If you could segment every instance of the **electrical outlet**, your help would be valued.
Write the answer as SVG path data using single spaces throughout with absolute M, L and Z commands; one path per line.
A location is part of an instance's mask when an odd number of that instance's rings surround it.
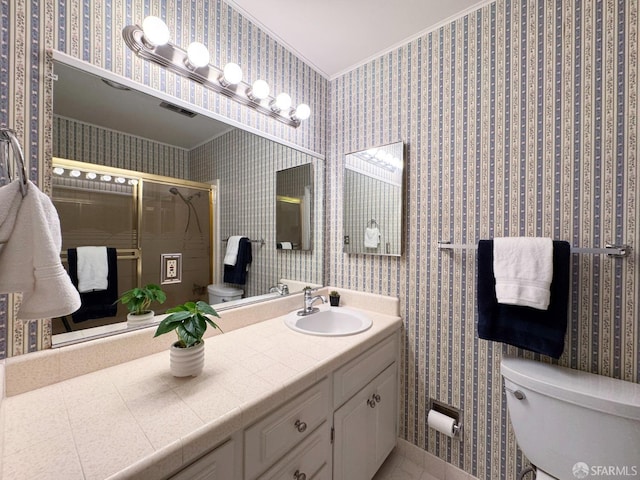
M 161 254 L 161 273 L 160 284 L 167 284 L 180 283 L 182 280 L 182 253 L 168 253 L 166 254 Z
M 176 259 L 171 259 L 167 261 L 167 278 L 176 278 L 178 275 L 177 269 L 178 263 Z
M 346 245 L 350 244 L 350 237 L 347 235 L 345 235 L 344 238 L 344 244 Z

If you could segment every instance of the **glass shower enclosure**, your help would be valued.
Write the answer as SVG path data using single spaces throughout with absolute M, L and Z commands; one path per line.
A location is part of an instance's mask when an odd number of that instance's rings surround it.
M 117 282 L 117 290 L 110 284 L 111 298 L 101 295 L 80 294 L 84 302 L 102 302 L 105 315 L 100 317 L 101 305 L 87 306 L 99 313 L 86 315 L 76 314 L 54 319 L 52 325 L 54 335 L 60 334 L 64 338 L 68 333 L 89 328 L 101 328 L 107 331 L 115 325 L 126 321 L 127 309 L 119 303 L 115 312 L 107 303 L 133 287 L 152 283 L 159 284 L 168 296 L 164 305 L 153 304 L 151 308 L 158 314 L 173 306 L 192 300 L 207 300 L 207 288 L 212 278 L 213 204 L 216 186 L 62 159 L 54 158 L 52 199 L 60 218 L 62 237 L 61 257 L 65 268 L 69 269 L 69 250 L 84 246 L 104 246 L 115 250 L 117 275 L 110 271 L 109 282 Z

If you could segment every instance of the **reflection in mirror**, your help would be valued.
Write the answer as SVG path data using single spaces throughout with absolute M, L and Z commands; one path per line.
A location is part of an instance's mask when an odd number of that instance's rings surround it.
M 167 297 L 167 305 L 183 303 L 185 298 L 203 299 L 211 277 L 211 241 L 212 189 L 210 185 L 54 158 L 53 162 L 52 199 L 59 215 L 62 235 L 62 260 L 81 296 L 82 307 L 72 314 L 52 320 L 52 329 L 54 334 L 108 325 L 126 321 L 127 309 L 116 301 L 122 293 L 134 287 L 151 283 L 160 284 Z M 106 288 L 89 291 L 83 288 L 82 277 L 86 270 L 97 267 L 82 257 L 86 252 L 85 246 L 102 246 L 107 248 Z M 169 277 L 161 277 L 162 257 L 179 251 L 179 261 Z M 154 303 L 151 308 L 162 311 L 167 308 Z
M 276 175 L 276 248 L 284 250 L 312 250 L 313 179 L 312 164 L 307 164 L 279 171 Z
M 62 55 L 54 55 L 54 70 L 58 80 L 54 83 L 53 156 L 79 163 L 83 184 L 71 187 L 68 172 L 54 179 L 54 189 L 58 191 L 56 205 L 67 211 L 75 223 L 73 233 L 63 235 L 63 258 L 67 266 L 66 249 L 82 246 L 106 246 L 121 250 L 117 275 L 126 274 L 118 284 L 118 296 L 132 286 L 162 282 L 162 254 L 181 254 L 181 282 L 162 285 L 169 298 L 165 304 L 152 306 L 158 314 L 175 305 L 189 300 L 210 299 L 212 286 L 242 290 L 242 300 L 219 304 L 218 311 L 248 301 L 267 299 L 271 286 L 287 280 L 322 285 L 323 250 L 299 251 L 283 256 L 276 251 L 276 171 L 307 164 L 312 166 L 312 209 L 309 245 L 322 245 L 322 224 L 317 209 L 321 206 L 324 178 L 322 161 L 318 157 L 228 125 L 173 104 L 170 97 L 158 92 L 151 95 L 137 91 L 129 79 L 110 86 L 101 78 L 99 69 L 69 61 Z M 223 280 L 223 261 L 227 239 L 235 234 L 266 241 L 266 245 L 252 243 L 252 262 L 244 285 L 227 284 Z M 98 318 L 76 323 L 68 318 L 69 328 L 61 321 L 56 324 L 56 333 L 79 330 L 78 337 L 88 338 L 102 332 L 84 328 L 100 324 Z M 87 183 L 86 172 L 97 171 L 105 169 L 114 179 L 117 172 L 126 182 L 107 190 L 101 182 Z M 113 218 L 114 226 L 98 235 L 94 230 Z M 203 270 L 191 276 L 187 271 L 196 263 Z M 54 335 L 54 346 L 72 340 Z M 126 323 L 119 322 L 109 330 L 125 329 Z M 115 319 L 122 320 L 124 311 L 121 305 Z M 141 182 L 136 186 L 128 185 L 129 178 Z
M 344 182 L 344 203 L 343 210 L 344 242 L 343 249 L 344 253 L 353 253 L 397 256 L 401 255 L 402 231 L 403 166 L 404 162 L 402 141 L 392 144 L 348 154 L 345 159 Z

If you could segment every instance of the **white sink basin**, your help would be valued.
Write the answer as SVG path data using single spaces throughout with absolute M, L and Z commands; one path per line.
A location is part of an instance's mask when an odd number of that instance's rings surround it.
M 299 316 L 295 311 L 287 315 L 284 320 L 285 324 L 291 329 L 305 334 L 321 336 L 343 336 L 355 334 L 362 332 L 370 328 L 373 321 L 361 312 L 344 307 L 330 307 L 327 309 L 322 308 L 319 312 L 304 316 Z

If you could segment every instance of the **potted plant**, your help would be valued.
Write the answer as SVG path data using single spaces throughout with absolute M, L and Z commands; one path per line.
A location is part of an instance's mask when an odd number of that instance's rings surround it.
M 166 294 L 157 284 L 148 284 L 142 287 L 136 287 L 123 293 L 121 297 L 116 302 L 120 301 L 122 304 L 126 305 L 129 311 L 127 318 L 128 324 L 140 324 L 151 320 L 155 315 L 154 311 L 149 309 L 152 302 L 156 301 L 161 304 L 166 300 Z
M 203 336 L 207 328 L 207 324 L 214 328 L 221 329 L 218 325 L 206 315 L 211 315 L 219 318 L 218 313 L 207 303 L 203 301 L 185 303 L 167 310 L 170 315 L 161 321 L 155 333 L 155 337 L 175 330 L 179 340 L 172 344 L 170 348 L 170 364 L 171 372 L 175 377 L 196 376 L 201 373 L 204 365 L 204 343 Z
M 334 290 L 335 291 L 331 291 L 329 295 L 330 305 L 335 307 L 339 306 L 340 299 L 340 295 L 339 292 Z

